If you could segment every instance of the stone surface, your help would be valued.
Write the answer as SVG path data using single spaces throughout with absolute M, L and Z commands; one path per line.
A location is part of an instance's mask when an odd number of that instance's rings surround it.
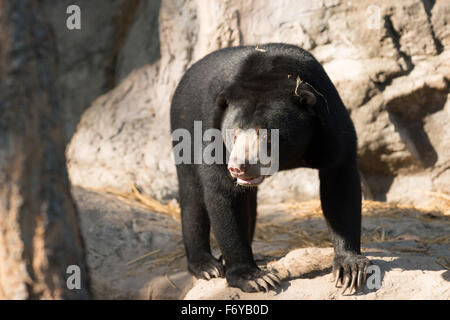
M 317 209 L 320 204 L 313 202 L 293 211 L 282 204 L 260 206 L 253 250 L 257 262 L 262 268 L 266 265 L 277 270 L 284 280 L 281 291 L 276 292 L 247 294 L 235 288 L 228 288 L 224 279 L 217 279 L 209 281 L 197 280 L 186 271 L 186 263 L 179 222 L 166 214 L 156 213 L 134 202 L 124 202 L 115 196 L 76 187 L 72 192 L 78 206 L 94 297 L 98 299 L 328 299 L 450 299 L 450 273 L 442 265 L 450 267 L 443 257 L 450 257 L 450 222 L 448 217 L 409 208 L 382 206 L 366 210 L 364 214 L 362 230 L 363 253 L 381 268 L 381 289 L 375 290 L 365 289 L 356 296 L 344 296 L 329 282 L 331 267 L 332 249 L 326 224 Z M 213 254 L 220 255 L 213 240 Z
M 155 199 L 164 200 L 176 197 L 177 185 L 172 156 L 170 150 L 169 109 L 171 97 L 177 83 L 186 69 L 209 52 L 226 46 L 280 41 L 295 44 L 310 50 L 323 65 L 337 87 L 353 118 L 359 138 L 360 167 L 367 196 L 375 199 L 428 204 L 434 200 L 421 191 L 434 191 L 445 192 L 449 190 L 450 144 L 449 132 L 445 125 L 450 120 L 449 89 L 450 67 L 448 0 L 428 1 L 409 0 L 396 4 L 389 1 L 378 1 L 374 6 L 372 1 L 279 1 L 271 3 L 245 2 L 230 0 L 217 2 L 202 0 L 169 0 L 140 6 L 118 58 L 118 79 L 125 77 L 132 68 L 149 63 L 132 73 L 112 91 L 97 99 L 83 116 L 67 152 L 70 177 L 73 184 L 88 187 L 113 187 L 128 190 L 131 183 L 135 183 Z M 273 203 L 290 200 L 305 200 L 318 197 L 318 183 L 317 174 L 308 170 L 298 170 L 278 174 L 264 182 L 260 189 L 259 201 Z M 159 39 L 155 32 L 158 7 Z
M 64 124 L 67 138 L 70 138 L 74 131 L 82 113 L 96 98 L 111 88 L 106 86 L 107 69 L 113 55 L 112 51 L 114 44 L 114 25 L 111 20 L 120 8 L 122 0 L 105 1 L 101 0 L 95 3 L 88 0 L 68 1 L 70 0 L 56 1 L 44 1 L 44 8 L 54 30 L 59 52 L 59 71 L 56 81 L 60 98 L 60 104 L 63 110 Z M 81 12 L 81 30 L 69 30 L 66 25 L 66 21 L 69 16 L 65 11 L 71 3 L 80 6 Z
M 161 4 L 161 0 L 148 0 L 144 1 L 140 1 L 135 17 L 131 20 L 129 29 L 119 53 L 116 68 L 116 83 L 118 83 L 129 75 L 133 70 L 154 62 L 160 59 L 160 43 L 158 27 L 158 17 Z
M 449 219 L 441 216 L 436 217 L 432 220 L 425 220 L 426 215 L 411 209 L 400 209 L 391 217 L 389 210 L 367 210 L 364 215 L 362 226 L 362 251 L 380 270 L 381 287 L 368 289 L 367 285 L 355 295 L 341 294 L 342 288 L 336 288 L 331 281 L 331 263 L 334 249 L 320 246 L 330 246 L 319 241 L 321 232 L 328 233 L 325 221 L 319 216 L 311 215 L 313 210 L 304 209 L 298 212 L 286 211 L 282 205 L 264 205 L 259 210 L 258 224 L 253 249 L 257 257 L 265 257 L 258 262 L 262 268 L 266 263 L 269 268 L 277 271 L 283 281 L 280 290 L 260 293 L 244 293 L 240 289 L 227 287 L 225 279 L 197 280 L 191 290 L 186 294 L 185 299 L 199 300 L 212 299 L 238 300 L 297 299 L 330 299 L 334 300 L 349 299 L 450 299 L 450 275 L 448 263 L 442 257 L 449 257 L 450 251 L 448 244 L 450 228 Z M 279 258 L 267 257 L 269 253 L 280 249 L 289 253 L 279 254 Z M 276 230 L 275 235 L 269 232 L 270 226 Z M 446 238 L 442 242 L 435 240 Z M 441 265 L 447 265 L 447 269 Z M 293 241 L 289 242 L 291 236 Z
M 193 288 L 186 294 L 185 299 L 190 300 L 205 300 L 209 299 L 220 300 L 306 300 L 310 299 L 319 300 L 329 299 L 334 300 L 403 299 L 429 299 L 448 300 L 450 296 L 450 274 L 435 263 L 436 258 L 415 254 L 393 253 L 383 250 L 374 250 L 364 253 L 381 271 L 381 287 L 370 289 L 366 286 L 355 295 L 341 294 L 342 288 L 335 288 L 329 270 L 324 270 L 324 265 L 329 265 L 332 258 L 332 249 L 306 248 L 292 251 L 285 257 L 273 264 L 275 269 L 290 270 L 296 272 L 294 276 L 289 277 L 293 280 L 284 282 L 280 290 L 258 293 L 245 293 L 238 289 L 227 287 L 225 279 L 198 280 Z
M 92 291 L 96 299 L 146 299 L 171 295 L 171 299 L 182 297 L 182 293 L 177 290 L 170 290 L 172 286 L 165 276 L 168 268 L 154 267 L 140 262 L 147 262 L 155 256 L 169 256 L 182 253 L 181 259 L 184 254 L 183 249 L 180 245 L 181 235 L 179 223 L 164 214 L 157 214 L 135 203 L 129 203 L 122 201 L 111 195 L 86 190 L 79 188 L 74 188 L 72 192 L 78 207 L 83 237 L 85 241 L 85 249 L 91 280 Z M 177 271 L 175 267 L 170 269 L 176 282 L 179 277 L 185 282 L 192 278 L 184 268 Z M 135 263 L 129 263 L 136 259 L 152 252 L 156 253 Z M 136 273 L 135 268 L 141 267 Z

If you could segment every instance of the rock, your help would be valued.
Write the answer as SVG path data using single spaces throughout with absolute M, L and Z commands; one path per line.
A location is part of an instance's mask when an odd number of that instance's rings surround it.
M 59 66 L 58 76 L 56 80 L 60 103 L 64 118 L 64 126 L 68 140 L 72 136 L 82 113 L 98 96 L 113 88 L 114 83 L 109 81 L 111 65 L 114 55 L 117 30 L 116 18 L 119 13 L 124 1 L 120 0 L 99 0 L 95 2 L 87 0 L 72 1 L 68 0 L 59 1 L 45 0 L 43 6 L 55 33 L 59 56 Z M 73 4 L 79 5 L 81 12 L 81 30 L 69 30 L 65 24 L 69 16 L 66 12 L 67 8 Z
M 133 183 L 158 200 L 175 198 L 177 183 L 174 165 L 172 160 L 170 132 L 168 128 L 168 109 L 164 112 L 153 110 L 151 104 L 158 94 L 156 89 L 159 85 L 157 75 L 152 67 L 146 67 L 139 72 L 135 72 L 110 93 L 97 99 L 93 106 L 84 113 L 76 133 L 67 149 L 67 164 L 69 169 L 71 181 L 74 185 L 94 188 L 111 187 L 129 191 Z
M 268 177 L 263 183 L 258 192 L 258 199 L 259 203 L 272 204 L 282 203 L 288 201 L 292 201 L 292 199 L 301 199 L 305 201 L 318 198 L 319 184 L 318 171 L 311 169 L 297 169 L 294 170 L 279 172 L 272 177 Z
M 140 7 L 120 52 L 118 62 L 118 78 L 123 78 L 132 69 L 144 63 L 149 64 L 134 71 L 116 88 L 96 100 L 84 114 L 67 151 L 69 174 L 73 184 L 88 187 L 112 187 L 127 190 L 133 182 L 146 193 L 159 200 L 167 200 L 177 196 L 177 182 L 170 148 L 169 109 L 171 97 L 177 83 L 186 69 L 209 52 L 226 46 L 281 41 L 302 46 L 311 51 L 323 65 L 338 89 L 354 120 L 359 139 L 359 163 L 365 186 L 366 195 L 378 200 L 389 200 L 422 205 L 431 203 L 434 199 L 422 191 L 449 192 L 450 141 L 447 137 L 446 123 L 450 120 L 449 99 L 450 62 L 448 13 L 450 5 L 446 0 L 434 1 L 408 0 L 398 4 L 380 0 L 375 6 L 368 0 L 354 2 L 328 1 L 279 2 L 259 4 L 229 0 L 218 3 L 204 0 L 171 0 L 162 2 L 159 11 L 159 41 L 154 31 L 158 2 Z M 260 187 L 259 202 L 273 203 L 290 200 L 306 200 L 318 197 L 318 184 L 317 174 L 309 170 L 300 169 L 276 174 Z
M 281 292 L 247 294 L 235 288 L 228 288 L 224 279 L 215 279 L 210 281 L 198 280 L 187 272 L 186 259 L 182 243 L 180 222 L 165 214 L 153 212 L 136 202 L 124 201 L 114 195 L 91 191 L 76 187 L 72 192 L 78 208 L 87 262 L 91 280 L 92 291 L 96 299 L 342 299 L 450 299 L 449 271 L 443 267 L 449 263 L 443 257 L 450 256 L 449 238 L 450 226 L 448 217 L 431 212 L 419 211 L 413 208 L 369 202 L 365 206 L 362 229 L 363 252 L 381 269 L 381 289 L 375 290 L 365 289 L 356 296 L 342 296 L 329 280 L 333 250 L 326 224 L 321 215 L 319 201 L 312 201 L 292 207 L 281 204 L 260 205 L 255 238 L 252 246 L 256 261 L 260 266 L 275 269 L 284 280 Z M 212 246 L 215 257 L 221 255 L 213 238 Z
M 259 265 L 277 271 L 283 281 L 281 289 L 276 292 L 246 293 L 236 288 L 227 287 L 225 279 L 198 280 L 183 299 L 190 300 L 221 299 L 236 300 L 331 299 L 441 299 L 445 300 L 450 298 L 450 272 L 441 265 L 449 265 L 441 258 L 449 256 L 448 236 L 450 229 L 448 218 L 436 217 L 436 220 L 424 220 L 424 214 L 410 209 L 399 209 L 393 217 L 387 216 L 390 212 L 386 208 L 376 211 L 369 209 L 363 218 L 362 234 L 363 244 L 363 254 L 379 267 L 381 272 L 381 287 L 368 289 L 367 285 L 355 296 L 341 294 L 342 288 L 335 288 L 331 280 L 331 264 L 333 256 L 333 248 L 319 248 L 322 244 L 317 235 L 327 231 L 325 221 L 319 216 L 311 215 L 314 210 L 302 210 L 297 214 L 285 210 L 282 205 L 264 205 L 259 210 L 258 227 L 253 247 L 257 256 L 265 259 L 259 259 Z M 277 241 L 274 235 L 270 234 L 267 239 L 261 238 L 261 234 L 268 233 L 268 226 L 276 226 L 280 243 L 291 243 L 291 246 L 307 245 L 307 241 L 315 247 L 296 248 L 288 247 L 288 253 L 275 260 L 265 255 L 277 248 Z M 288 238 L 282 236 L 285 232 L 298 240 L 290 242 Z M 308 238 L 301 237 L 304 232 L 310 232 Z M 435 239 L 445 240 L 441 242 Z
M 334 300 L 406 299 L 434 299 L 445 300 L 450 298 L 450 284 L 449 280 L 450 274 L 435 263 L 436 257 L 428 257 L 418 254 L 391 253 L 383 250 L 372 250 L 364 254 L 381 269 L 381 287 L 370 289 L 366 286 L 355 295 L 341 294 L 342 288 L 335 288 L 331 278 L 330 268 L 324 270 L 322 262 L 332 260 L 332 249 L 306 248 L 292 251 L 284 258 L 274 264 L 274 268 L 280 267 L 284 270 L 294 270 L 298 273 L 288 282 L 283 283 L 281 290 L 257 293 L 246 293 L 236 288 L 227 287 L 225 279 L 198 280 L 190 291 L 185 296 L 185 300 L 205 300 L 209 299 L 220 300 L 306 300 L 310 299 L 319 300 L 329 299 Z
M 161 60 L 134 72 L 114 90 L 96 100 L 91 108 L 84 113 L 77 130 L 78 134 L 73 137 L 67 151 L 68 167 L 73 168 L 71 172 L 71 182 L 76 185 L 94 188 L 108 186 L 128 190 L 133 182 L 156 199 L 169 199 L 176 195 L 177 185 L 171 150 L 171 139 L 169 125 L 169 108 L 171 96 L 179 78 L 192 59 L 192 47 L 196 40 L 194 36 L 196 30 L 194 5 L 188 2 L 184 7 L 178 7 L 176 2 L 167 1 L 162 4 L 159 20 L 160 39 L 166 39 L 161 44 Z M 81 144 L 85 146 L 81 150 L 77 147 Z M 176 24 L 173 20 L 176 14 Z M 176 59 L 173 52 L 177 52 Z
M 158 21 L 159 9 L 161 4 L 161 0 L 154 0 L 150 1 L 140 1 L 138 9 L 127 34 L 117 59 L 116 74 L 116 83 L 120 83 L 120 81 L 124 79 L 134 70 L 157 61 L 161 58 L 160 53 L 160 44 L 158 28 Z

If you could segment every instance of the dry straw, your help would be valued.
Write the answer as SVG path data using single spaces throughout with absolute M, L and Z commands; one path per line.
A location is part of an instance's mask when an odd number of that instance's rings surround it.
M 284 224 L 258 223 L 255 234 L 255 242 L 263 243 L 273 249 L 260 252 L 263 256 L 271 258 L 278 258 L 282 257 L 295 248 L 310 247 L 328 247 L 332 246 L 330 235 L 327 229 L 309 228 L 300 223 L 296 225 L 295 221 Z M 386 217 L 399 219 L 405 217 L 414 218 L 426 222 L 432 222 L 441 219 L 447 220 L 450 213 L 450 195 L 441 193 L 421 191 L 421 192 L 437 199 L 432 208 L 420 208 L 409 205 L 372 201 L 363 201 L 362 206 L 363 217 Z M 151 251 L 128 262 L 129 275 L 142 266 L 148 271 L 159 267 L 184 268 L 186 263 L 182 240 L 176 244 L 176 251 L 162 252 L 158 250 Z M 94 191 L 106 192 L 130 203 L 138 204 L 152 211 L 167 215 L 180 222 L 180 209 L 176 201 L 164 204 L 140 192 L 133 183 L 130 193 L 111 188 L 95 189 Z M 378 242 L 388 242 L 402 240 L 413 240 L 425 247 L 392 247 L 393 251 L 401 252 L 428 253 L 427 245 L 438 244 L 450 245 L 450 235 L 433 238 L 421 238 L 417 236 L 405 235 L 390 238 L 382 225 L 368 233 L 363 234 L 361 240 L 363 244 Z M 294 202 L 283 204 L 285 211 L 294 216 L 300 221 L 310 218 L 323 217 L 320 200 Z M 445 258 L 435 262 L 446 269 L 450 267 L 449 259 Z M 216 249 L 217 245 L 212 236 L 212 247 Z
M 91 188 L 90 190 L 98 192 L 102 192 L 110 194 L 115 196 L 129 203 L 137 204 L 150 210 L 156 212 L 166 214 L 173 218 L 177 221 L 180 221 L 180 209 L 176 201 L 172 201 L 167 204 L 164 204 L 158 201 L 147 195 L 142 194 L 133 183 L 130 188 L 131 188 L 131 192 L 125 192 L 125 191 L 113 188 Z

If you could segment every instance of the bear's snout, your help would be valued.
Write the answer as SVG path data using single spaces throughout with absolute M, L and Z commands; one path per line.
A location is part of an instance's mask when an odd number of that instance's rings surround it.
M 249 163 L 241 164 L 236 163 L 232 162 L 234 163 L 230 163 L 229 162 L 228 169 L 230 173 L 233 178 L 239 178 L 247 180 L 250 180 L 259 177 L 261 174 L 260 169 L 260 165 L 258 164 L 247 164 Z
M 247 130 L 237 130 L 234 137 L 228 164 L 228 170 L 231 176 L 236 179 L 238 184 L 247 186 L 260 184 L 264 179 L 264 175 L 261 169 L 267 166 L 261 163 L 260 150 L 261 139 L 256 129 L 249 129 Z
M 228 169 L 233 176 L 239 176 L 245 173 L 245 165 L 241 164 L 229 164 Z

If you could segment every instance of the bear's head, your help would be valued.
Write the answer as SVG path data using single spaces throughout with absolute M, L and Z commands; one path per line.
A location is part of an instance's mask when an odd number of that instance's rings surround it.
M 238 185 L 249 186 L 256 186 L 262 182 L 266 176 L 271 175 L 281 169 L 290 169 L 298 166 L 299 162 L 303 161 L 306 153 L 312 142 L 314 134 L 319 124 L 319 118 L 315 109 L 318 105 L 320 97 L 312 86 L 302 81 L 298 77 L 288 76 L 287 74 L 277 75 L 272 74 L 244 81 L 237 81 L 225 89 L 217 96 L 216 104 L 222 109 L 220 127 L 227 151 L 227 167 L 231 177 L 236 178 Z

